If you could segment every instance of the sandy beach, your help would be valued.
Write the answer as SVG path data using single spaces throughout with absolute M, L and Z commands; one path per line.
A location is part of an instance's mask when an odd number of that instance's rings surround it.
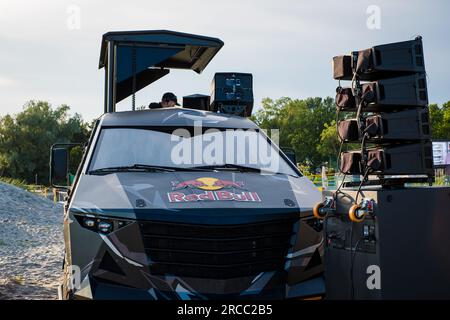
M 63 214 L 62 205 L 56 204 L 49 200 L 11 185 L 0 183 L 0 299 L 57 299 L 57 287 L 61 278 L 64 249 L 62 228 Z

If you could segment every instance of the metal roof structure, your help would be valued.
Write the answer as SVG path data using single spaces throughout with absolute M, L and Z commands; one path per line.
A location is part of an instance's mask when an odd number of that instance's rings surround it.
M 100 53 L 99 68 L 105 68 L 105 112 L 115 112 L 115 104 L 159 79 L 169 73 L 171 68 L 192 70 L 198 73 L 202 72 L 224 44 L 220 39 L 165 30 L 149 30 L 147 31 L 121 31 L 109 32 L 103 35 Z

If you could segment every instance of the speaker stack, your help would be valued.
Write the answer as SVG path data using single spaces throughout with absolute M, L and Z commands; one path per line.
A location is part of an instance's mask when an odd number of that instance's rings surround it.
M 339 170 L 345 175 L 356 175 L 363 178 L 359 181 L 341 183 L 336 191 L 324 191 L 323 202 L 317 204 L 313 209 L 314 216 L 322 221 L 324 226 L 326 299 L 450 299 L 450 257 L 447 253 L 450 240 L 450 187 L 438 187 L 413 186 L 405 184 L 411 182 L 434 182 L 434 176 L 429 117 L 427 89 L 422 40 L 419 36 L 415 40 L 376 46 L 346 55 L 333 58 L 334 79 L 341 81 L 351 81 L 351 86 L 342 88 L 339 82 L 336 98 L 337 116 L 337 130 L 341 143 Z
M 354 51 L 349 55 L 333 57 L 333 79 L 351 81 L 351 87 L 337 87 L 336 104 L 338 115 L 346 114 L 345 119 L 338 122 L 338 134 L 343 145 L 358 144 L 359 150 L 344 151 L 339 155 L 341 173 L 349 175 L 361 175 L 367 180 L 369 176 L 377 176 L 380 184 L 402 184 L 406 182 L 421 182 L 426 181 L 430 183 L 434 182 L 434 172 L 428 110 L 428 99 L 422 40 L 420 36 L 414 40 L 375 46 L 366 50 Z

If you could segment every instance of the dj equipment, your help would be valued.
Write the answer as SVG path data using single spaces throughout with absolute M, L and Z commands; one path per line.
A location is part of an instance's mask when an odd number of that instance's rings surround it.
M 334 196 L 332 192 L 325 192 L 324 197 L 335 198 L 334 210 L 329 211 L 324 221 L 324 228 L 326 237 L 325 258 L 326 299 L 450 299 L 450 258 L 447 245 L 450 241 L 450 187 L 430 188 L 410 188 L 384 189 L 368 187 L 360 192 L 359 198 L 368 204 L 362 221 L 358 222 L 350 220 L 348 213 L 354 205 L 357 189 L 344 188 Z
M 187 108 L 201 110 L 208 110 L 210 105 L 210 96 L 206 95 L 198 94 L 192 94 L 194 95 L 184 96 L 183 99 L 183 108 Z
M 210 107 L 211 111 L 244 116 L 250 116 L 251 114 L 254 102 L 252 85 L 252 74 L 246 73 L 216 73 L 211 84 L 211 105 Z

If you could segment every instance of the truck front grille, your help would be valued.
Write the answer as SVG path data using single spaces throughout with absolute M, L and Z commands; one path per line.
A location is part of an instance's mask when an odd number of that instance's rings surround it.
M 291 239 L 294 233 L 292 228 L 297 219 L 286 219 L 260 223 L 237 225 L 202 225 L 173 223 L 149 221 L 140 223 L 141 233 L 143 237 L 145 250 L 150 262 L 150 273 L 160 275 L 170 275 L 200 278 L 225 279 L 256 275 L 261 272 L 283 270 L 285 261 L 285 257 L 291 245 Z

